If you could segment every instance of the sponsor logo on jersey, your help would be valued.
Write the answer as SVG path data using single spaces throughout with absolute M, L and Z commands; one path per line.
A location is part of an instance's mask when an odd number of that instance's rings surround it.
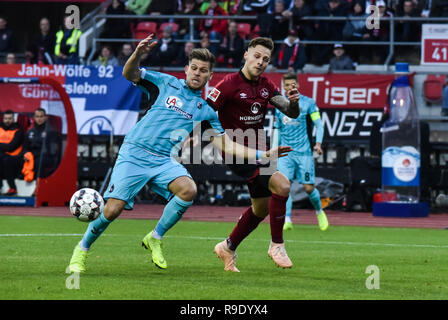
M 284 116 L 282 120 L 283 125 L 285 125 L 289 123 L 292 119 L 287 116 Z
M 209 94 L 207 98 L 208 98 L 215 103 L 218 98 L 221 92 L 216 88 L 213 88 Z
M 167 107 L 173 107 L 182 108 L 183 104 L 183 103 L 180 98 L 179 98 L 175 96 L 169 96 L 165 101 L 165 103 Z
M 247 94 L 243 92 L 241 93 L 240 94 L 240 98 L 242 99 L 246 99 L 247 98 Z
M 250 121 L 261 122 L 261 121 L 263 118 L 263 114 L 255 116 L 240 116 L 239 120 L 242 121 Z
M 165 103 L 166 107 L 177 112 L 181 114 L 188 119 L 191 120 L 193 116 L 189 113 L 181 109 L 183 105 L 183 104 L 182 100 L 178 97 L 174 96 L 169 96 L 165 101 Z
M 202 102 L 197 102 L 197 108 L 200 109 L 202 108 Z
M 266 88 L 262 88 L 260 91 L 260 93 L 263 98 L 267 98 L 269 95 L 269 93 L 267 89 Z
M 257 114 L 261 108 L 261 107 L 260 103 L 256 102 L 254 102 L 251 107 L 251 111 L 253 114 Z

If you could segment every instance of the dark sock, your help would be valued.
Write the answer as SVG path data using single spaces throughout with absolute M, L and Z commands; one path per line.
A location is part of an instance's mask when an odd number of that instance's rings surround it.
M 269 210 L 270 220 L 271 234 L 272 242 L 277 243 L 283 243 L 283 227 L 285 220 L 286 204 L 288 197 L 284 197 L 273 193 L 269 201 Z
M 230 235 L 227 239 L 228 248 L 231 250 L 235 250 L 242 241 L 257 227 L 260 222 L 264 220 L 264 218 L 259 217 L 254 214 L 251 205 L 242 215 L 239 220 L 237 224 Z

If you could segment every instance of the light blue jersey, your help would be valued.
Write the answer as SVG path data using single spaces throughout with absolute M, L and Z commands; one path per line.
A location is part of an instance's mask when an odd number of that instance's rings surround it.
M 316 134 L 316 142 L 322 142 L 323 136 L 323 129 L 320 118 L 319 109 L 313 99 L 303 95 L 301 95 L 299 101 L 300 115 L 297 119 L 290 118 L 277 109 L 275 112 L 276 121 L 274 127 L 279 130 L 279 138 L 278 145 L 290 146 L 295 154 L 306 155 L 312 155 L 310 144 L 307 132 L 307 115 L 310 114 L 311 118 L 316 126 L 317 131 Z
M 225 133 L 221 126 L 216 113 L 201 97 L 201 91 L 192 90 L 186 85 L 185 81 L 166 74 L 142 69 L 141 79 L 137 86 L 148 94 L 150 109 L 125 137 L 112 172 L 110 183 L 104 195 L 104 199 L 115 198 L 126 202 L 125 209 L 132 209 L 135 197 L 144 185 L 148 184 L 151 189 L 168 200 L 174 196 L 169 189 L 169 183 L 182 176 L 191 177 L 183 165 L 175 161 L 172 156 L 177 157 L 183 140 L 187 137 L 197 123 L 201 121 L 208 121 L 213 129 L 217 131 L 217 136 Z
M 292 119 L 283 114 L 277 108 L 275 113 L 276 119 L 274 126 L 277 132 L 274 134 L 277 145 L 289 146 L 294 150 L 288 154 L 288 157 L 283 157 L 278 160 L 278 170 L 284 174 L 290 181 L 297 180 L 300 184 L 315 185 L 315 169 L 314 160 L 309 139 L 307 132 L 307 115 L 309 114 L 313 123 L 316 128 L 316 143 L 322 143 L 323 137 L 323 127 L 318 107 L 313 99 L 301 94 L 299 101 L 300 114 L 298 118 Z M 315 187 L 309 195 L 310 200 L 317 213 L 320 213 L 322 209 L 320 202 L 320 193 Z M 292 200 L 291 196 L 287 200 L 285 221 L 291 223 Z
M 194 125 L 204 120 L 209 122 L 212 128 L 220 134 L 224 133 L 216 112 L 202 99 L 200 90 L 191 90 L 183 79 L 177 79 L 176 77 L 163 73 L 142 69 L 141 79 L 138 85 L 148 96 L 151 107 L 150 109 L 129 132 L 124 139 L 124 143 L 131 143 L 141 147 L 155 154 L 165 156 L 176 155 L 181 148 L 181 143 L 189 134 L 193 129 Z
M 215 112 L 201 97 L 201 91 L 190 89 L 185 82 L 167 74 L 141 69 L 141 78 L 137 85 L 144 92 L 148 94 L 150 108 L 142 118 L 130 131 L 126 136 L 120 149 L 112 172 L 109 184 L 103 196 L 106 201 L 112 199 L 124 201 L 124 209 L 132 210 L 137 193 L 146 185 L 153 191 L 164 197 L 168 202 L 164 209 L 163 213 L 154 230 L 143 239 L 143 246 L 153 252 L 152 261 L 160 268 L 166 269 L 167 264 L 160 252 L 155 261 L 154 251 L 145 239 L 153 239 L 160 245 L 161 237 L 178 222 L 193 203 L 193 199 L 183 199 L 173 193 L 170 189 L 170 184 L 181 177 L 187 177 L 191 179 L 191 175 L 181 163 L 175 161 L 171 156 L 177 156 L 180 149 L 180 144 L 189 134 L 197 123 L 207 120 L 216 132 L 215 136 L 225 134 Z M 86 252 L 104 231 L 112 221 L 101 212 L 100 216 L 90 223 L 78 248 Z M 85 260 L 81 262 L 71 259 L 70 266 L 76 268 L 84 268 Z

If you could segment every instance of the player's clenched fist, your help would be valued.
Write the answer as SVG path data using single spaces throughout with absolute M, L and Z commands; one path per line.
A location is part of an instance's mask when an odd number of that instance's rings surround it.
M 299 102 L 298 101 L 300 97 L 300 94 L 298 90 L 294 85 L 287 93 L 287 98 L 293 103 Z
M 270 149 L 270 150 L 263 153 L 263 157 L 268 159 L 270 160 L 274 160 L 278 158 L 284 157 L 288 155 L 287 153 L 293 150 L 292 149 L 292 148 L 288 146 L 278 146 L 278 147 Z
M 148 37 L 139 42 L 136 49 L 136 53 L 140 55 L 147 53 L 157 44 L 157 40 L 151 42 L 153 38 L 154 34 L 150 34 Z

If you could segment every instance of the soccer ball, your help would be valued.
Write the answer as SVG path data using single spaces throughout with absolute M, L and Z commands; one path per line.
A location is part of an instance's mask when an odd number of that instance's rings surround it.
M 100 193 L 93 189 L 89 188 L 84 188 L 75 192 L 71 198 L 70 203 L 70 210 L 73 216 L 74 216 L 79 220 L 85 222 L 89 222 L 95 220 L 100 214 L 104 208 L 104 201 Z

